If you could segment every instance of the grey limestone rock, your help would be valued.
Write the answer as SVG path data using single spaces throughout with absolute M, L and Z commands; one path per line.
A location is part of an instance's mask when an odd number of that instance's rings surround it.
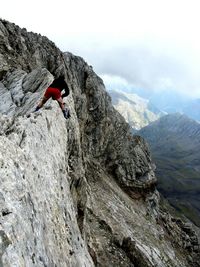
M 4 84 L 0 82 L 0 100 L 1 98 L 0 112 L 3 114 L 7 114 L 11 113 L 11 115 L 14 111 L 16 107 L 16 106 L 13 102 L 12 98 L 11 93 L 4 85 Z
M 47 88 L 52 81 L 53 81 L 53 77 L 52 75 L 47 69 L 43 68 L 38 68 L 34 70 L 24 78 L 23 83 L 23 92 L 25 93 L 30 92 L 34 93 L 36 91 L 41 91 L 41 89 L 46 88 Z

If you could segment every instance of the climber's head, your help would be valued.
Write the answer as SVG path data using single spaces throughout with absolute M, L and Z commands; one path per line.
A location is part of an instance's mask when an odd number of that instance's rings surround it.
M 58 78 L 54 79 L 54 80 L 50 86 L 51 87 L 55 87 L 61 90 L 65 88 L 66 88 L 66 84 L 64 76 L 59 76 Z

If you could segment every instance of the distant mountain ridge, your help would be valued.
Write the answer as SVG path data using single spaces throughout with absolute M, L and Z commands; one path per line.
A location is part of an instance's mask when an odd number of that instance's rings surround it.
M 172 205 L 182 212 L 197 225 L 200 226 L 200 124 L 184 115 L 176 113 L 177 114 L 170 114 L 163 117 L 140 130 L 138 134 L 144 137 L 150 145 L 152 155 L 157 167 L 156 173 L 158 178 L 158 187 L 165 197 L 167 197 Z
M 156 120 L 162 116 L 163 114 L 162 112 L 150 103 L 150 101 L 141 97 L 136 94 L 131 93 L 127 93 L 115 90 L 109 90 L 109 94 L 111 95 L 113 105 L 121 114 L 125 119 L 131 126 L 134 129 L 138 130 L 147 125 L 151 122 Z
M 183 114 L 177 113 L 173 113 L 175 114 L 169 114 L 164 116 L 160 119 L 156 121 L 151 123 L 152 124 L 148 126 L 148 131 L 152 131 L 153 134 L 154 132 L 154 136 L 149 137 L 151 138 L 155 138 L 159 137 L 155 134 L 160 134 L 161 131 L 164 130 L 166 134 L 173 135 L 178 138 L 179 142 L 182 138 L 188 138 L 190 142 L 193 137 L 191 145 L 195 142 L 200 143 L 200 138 L 199 140 L 200 134 L 200 125 L 199 123 Z M 141 132 L 143 131 L 142 129 Z

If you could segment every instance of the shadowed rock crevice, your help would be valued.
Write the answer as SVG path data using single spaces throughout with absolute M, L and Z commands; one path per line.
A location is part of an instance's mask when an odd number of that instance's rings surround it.
M 144 255 L 142 255 L 141 251 L 136 248 L 136 245 L 134 241 L 129 237 L 128 238 L 124 238 L 122 243 L 121 248 L 122 248 L 133 263 L 134 265 L 132 266 L 136 267 L 140 267 L 147 266 L 147 267 L 152 266 L 148 261 L 146 258 L 144 261 Z
M 2 256 L 6 250 L 7 248 L 11 243 L 10 239 L 8 237 L 4 231 L 0 230 L 0 266 L 2 267 L 4 266 L 2 260 Z

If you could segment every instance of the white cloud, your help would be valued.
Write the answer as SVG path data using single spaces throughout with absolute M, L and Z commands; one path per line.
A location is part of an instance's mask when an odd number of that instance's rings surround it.
M 139 87 L 145 87 L 152 90 L 178 90 L 192 95 L 200 96 L 200 36 L 199 32 L 200 18 L 199 14 L 200 6 L 200 0 L 120 0 L 116 1 L 112 0 L 59 0 L 55 1 L 39 0 L 28 2 L 24 0 L 8 0 L 1 3 L 1 7 L 0 16 L 23 27 L 30 31 L 34 31 L 46 35 L 52 40 L 64 51 L 70 51 L 85 58 L 88 63 L 93 65 L 95 70 L 100 74 L 105 74 L 117 76 L 124 78 L 129 83 Z
M 127 90 L 131 85 L 129 84 L 127 80 L 121 77 L 113 75 L 104 74 L 102 75 L 101 76 L 102 80 L 103 78 L 104 83 L 108 90 L 109 89 L 115 89 L 124 91 L 122 90 L 126 89 Z

